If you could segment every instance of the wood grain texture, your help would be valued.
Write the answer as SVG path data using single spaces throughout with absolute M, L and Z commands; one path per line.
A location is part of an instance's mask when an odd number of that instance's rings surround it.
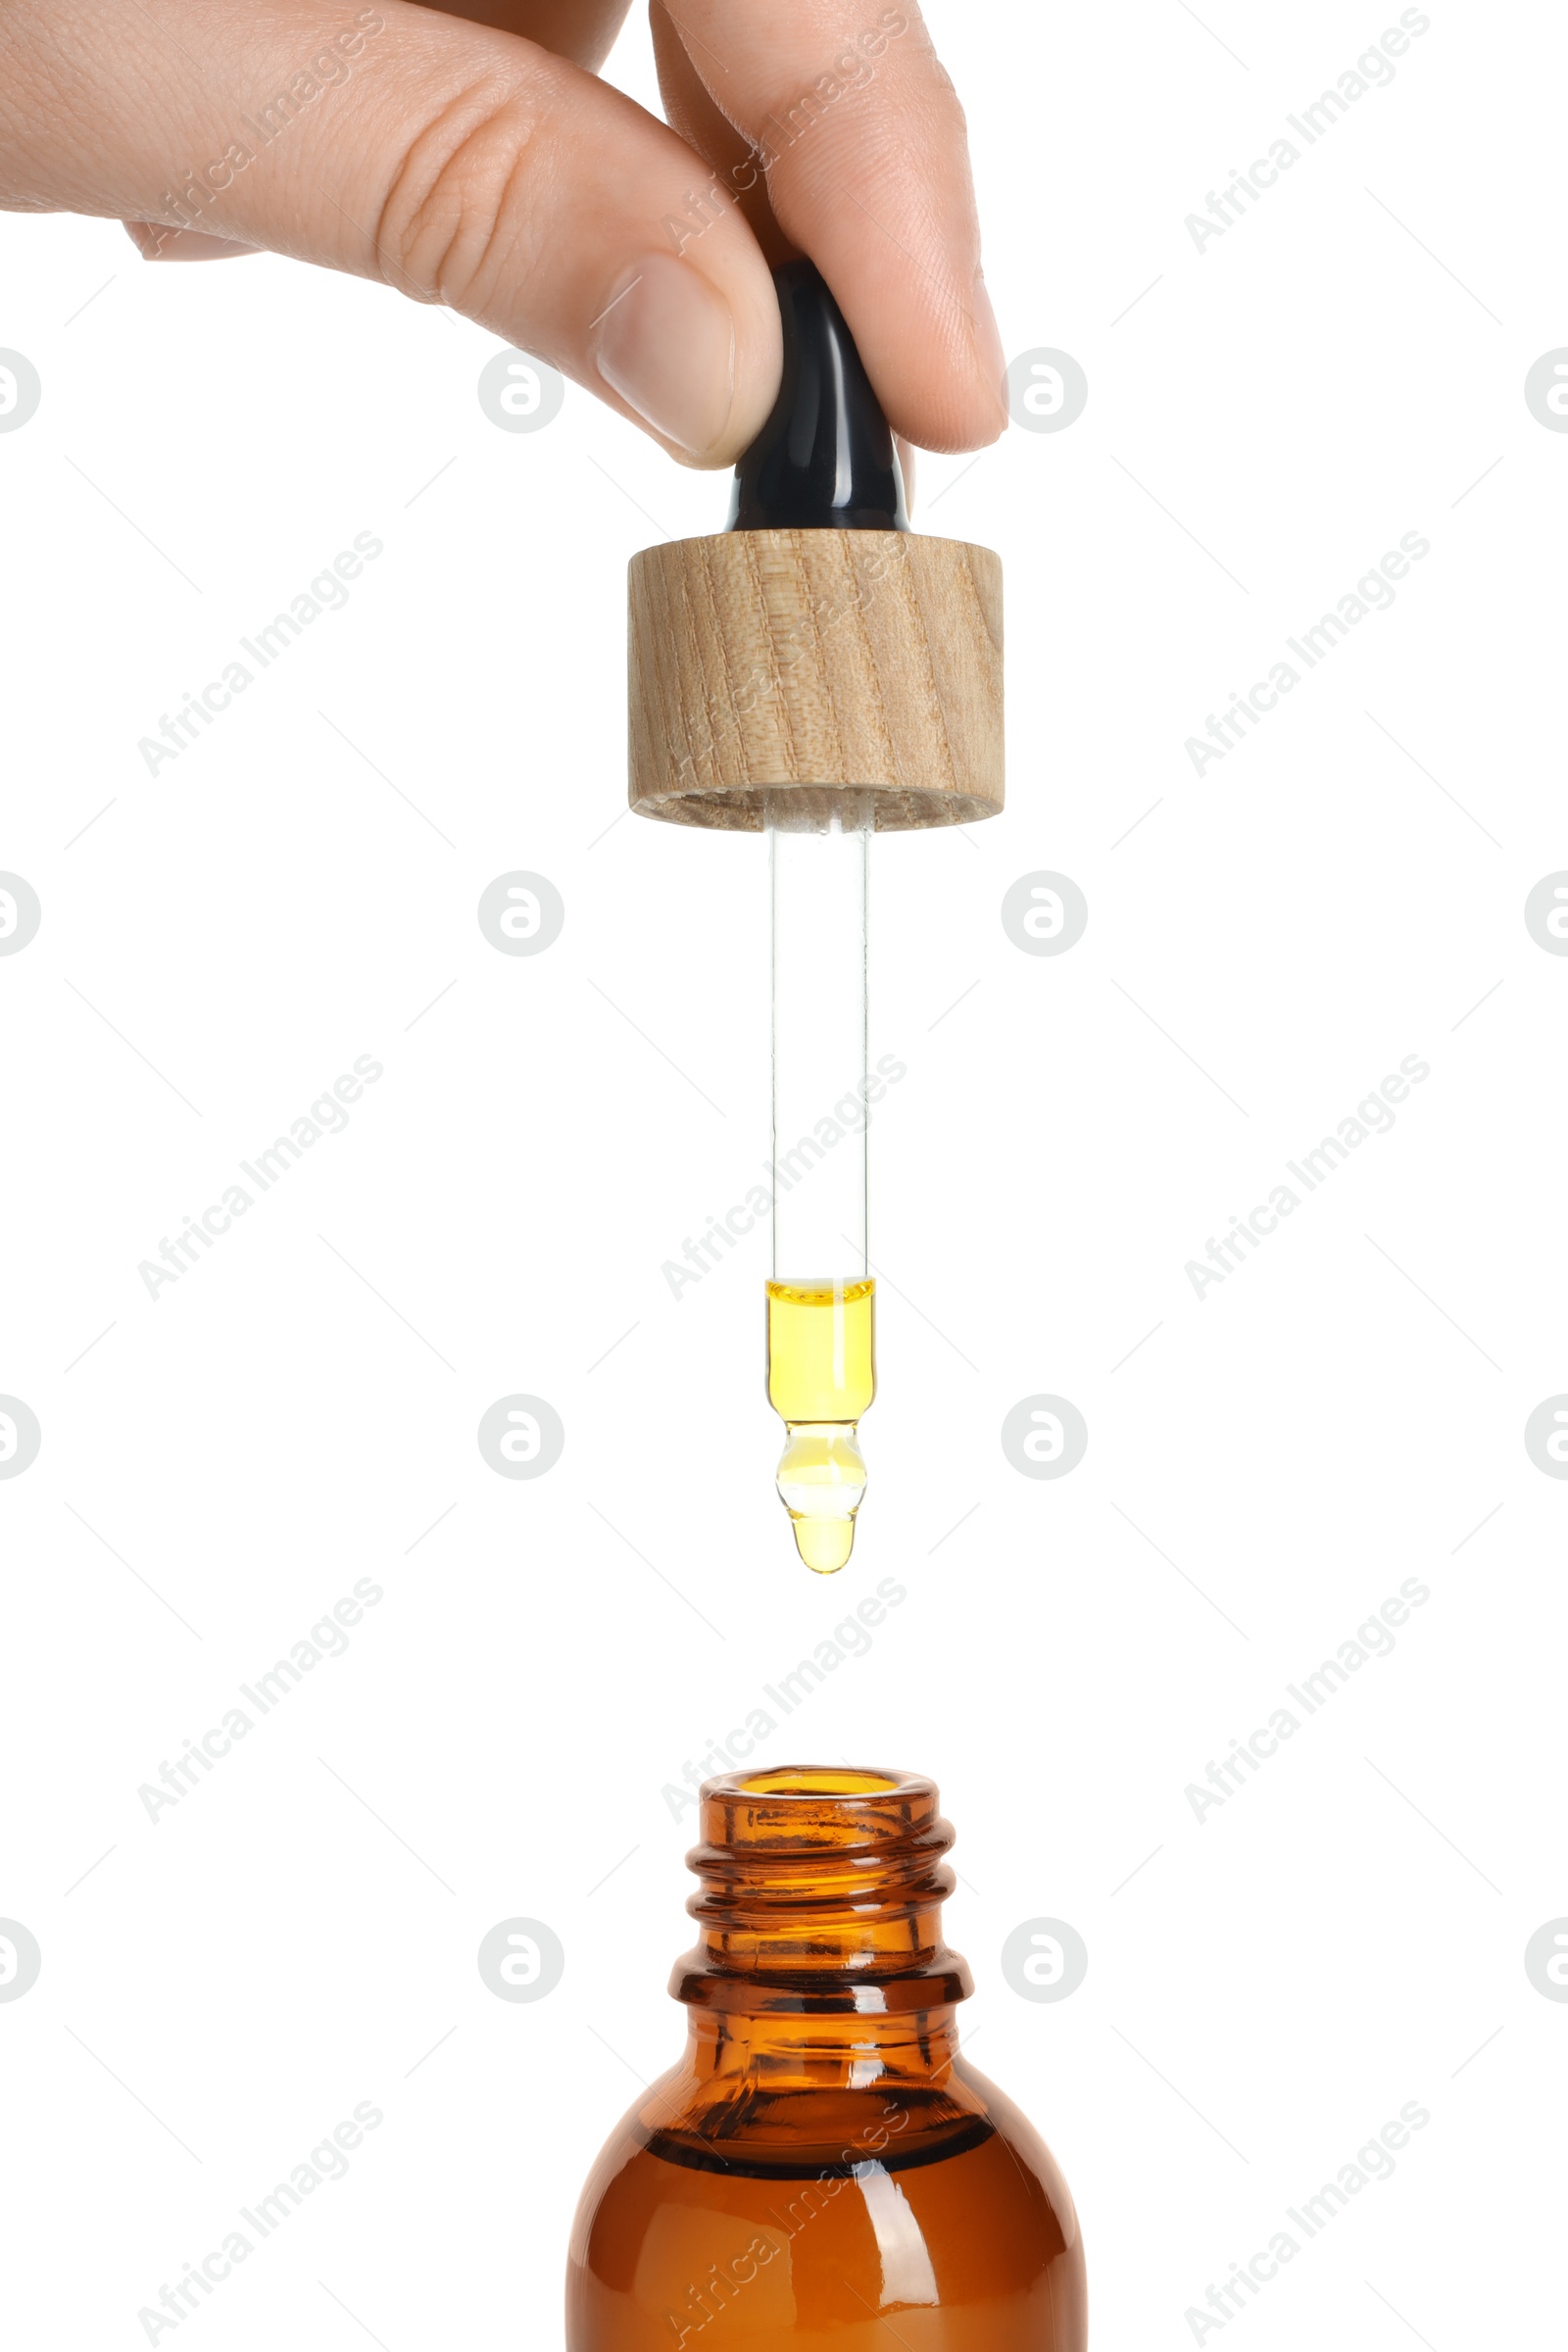
M 631 806 L 646 816 L 722 829 L 760 830 L 766 795 L 788 793 L 803 812 L 846 790 L 870 794 L 879 830 L 969 822 L 1000 811 L 1004 797 L 1002 565 L 992 550 L 905 532 L 820 530 L 742 531 L 675 542 L 640 552 L 629 564 L 629 786 Z

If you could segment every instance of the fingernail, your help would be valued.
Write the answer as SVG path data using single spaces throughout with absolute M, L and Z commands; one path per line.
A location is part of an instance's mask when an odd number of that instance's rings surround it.
M 653 254 L 627 272 L 596 321 L 592 356 L 604 381 L 658 432 L 693 455 L 703 455 L 718 440 L 729 415 L 733 391 L 734 328 L 729 307 L 699 272 L 671 255 Z
M 976 360 L 986 383 L 1005 411 L 1006 403 L 1006 358 L 995 313 L 981 271 L 976 271 L 973 290 L 973 329 Z
M 259 249 L 233 240 L 220 238 L 205 232 L 151 223 L 126 221 L 124 225 L 144 260 L 201 261 L 248 254 Z

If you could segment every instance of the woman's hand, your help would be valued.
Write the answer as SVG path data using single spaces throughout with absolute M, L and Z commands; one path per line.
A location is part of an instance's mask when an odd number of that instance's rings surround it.
M 552 365 L 650 430 L 676 458 L 705 466 L 731 465 L 765 419 L 778 387 L 779 326 L 768 263 L 793 249 L 809 253 L 833 287 L 895 429 L 925 447 L 958 451 L 992 441 L 1004 424 L 1003 350 L 984 286 L 961 110 L 911 0 L 651 0 L 666 125 L 597 77 L 629 0 L 477 0 L 461 15 L 384 0 L 0 0 L 0 206 L 122 218 L 150 261 L 206 258 L 263 248 L 383 281 L 418 300 L 442 302 Z

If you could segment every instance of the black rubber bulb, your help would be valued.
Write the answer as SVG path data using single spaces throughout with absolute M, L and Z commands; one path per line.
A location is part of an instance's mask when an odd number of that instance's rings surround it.
M 728 529 L 778 528 L 908 530 L 901 469 L 893 437 L 838 306 L 815 265 L 804 259 L 784 265 L 773 272 L 783 325 L 783 369 L 779 396 L 764 426 L 736 467 Z

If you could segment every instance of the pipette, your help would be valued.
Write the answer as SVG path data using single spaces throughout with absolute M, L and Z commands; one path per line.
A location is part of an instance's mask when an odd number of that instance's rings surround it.
M 799 260 L 775 271 L 784 334 L 784 370 L 775 410 L 737 468 L 727 532 L 643 550 L 629 570 L 630 805 L 645 816 L 767 836 L 772 928 L 772 1270 L 766 1286 L 767 1393 L 788 1433 L 776 1479 L 804 1561 L 824 1574 L 849 1560 L 866 1477 L 857 1427 L 875 1395 L 875 1288 L 866 1236 L 866 1132 L 885 1080 L 867 1065 L 867 890 L 871 834 L 971 822 L 1003 807 L 1002 572 L 991 550 L 910 532 L 896 446 L 840 311 L 814 265 Z

